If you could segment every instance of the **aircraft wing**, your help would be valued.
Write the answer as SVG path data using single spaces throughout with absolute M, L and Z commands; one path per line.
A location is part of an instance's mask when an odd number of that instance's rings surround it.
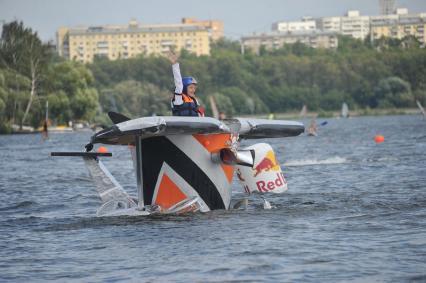
M 300 122 L 280 120 L 274 120 L 247 118 L 226 119 L 221 121 L 210 117 L 190 117 L 168 116 L 156 116 L 154 117 L 145 117 L 133 119 L 118 123 L 111 127 L 96 133 L 91 139 L 92 144 L 97 143 L 123 145 L 133 144 L 135 140 L 135 136 L 140 136 L 146 138 L 157 136 L 181 135 L 204 134 L 227 133 L 238 133 L 241 138 L 248 139 L 271 138 L 296 136 L 304 132 L 304 125 Z
M 284 137 L 296 136 L 304 132 L 304 127 L 303 123 L 298 122 L 294 121 L 280 120 L 258 119 L 252 118 L 236 118 L 234 119 L 230 119 L 224 120 L 224 123 L 228 125 L 232 129 L 238 129 L 238 131 L 240 138 L 247 139 L 273 138 Z
M 227 125 L 216 119 L 208 117 L 190 117 L 168 116 L 156 116 L 152 117 L 144 117 L 130 120 L 119 123 L 111 127 L 101 131 L 92 136 L 91 143 L 97 143 L 125 145 L 132 144 L 135 140 L 134 136 L 141 136 L 142 138 L 146 138 L 156 136 L 176 135 L 189 134 L 187 135 L 199 134 L 229 133 L 230 129 Z

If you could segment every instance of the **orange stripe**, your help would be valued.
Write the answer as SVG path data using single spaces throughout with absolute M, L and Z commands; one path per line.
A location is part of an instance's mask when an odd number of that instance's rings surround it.
M 221 165 L 224 172 L 227 178 L 229 183 L 231 183 L 233 178 L 234 172 L 234 166 L 222 164 L 223 165 Z
M 155 202 L 155 204 L 159 205 L 163 208 L 167 209 L 179 202 L 186 199 L 187 197 L 180 189 L 168 176 L 164 174 L 161 181 L 160 185 L 158 189 L 157 196 Z
M 204 147 L 210 152 L 214 152 L 224 148 L 230 148 L 229 142 L 231 138 L 231 134 L 225 133 L 227 134 L 209 134 L 203 135 L 201 134 L 193 135 L 196 140 Z
M 216 152 L 222 149 L 226 148 L 230 148 L 230 146 L 231 134 L 225 133 L 227 134 L 209 134 L 201 135 L 203 134 L 193 135 L 196 140 L 205 148 L 211 153 Z M 234 166 L 229 165 L 221 164 L 221 166 L 229 182 L 232 182 L 234 170 Z

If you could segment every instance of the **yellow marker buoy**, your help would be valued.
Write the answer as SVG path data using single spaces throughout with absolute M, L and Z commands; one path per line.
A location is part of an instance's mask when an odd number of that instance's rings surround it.
M 376 135 L 374 139 L 376 143 L 381 143 L 385 141 L 385 139 L 383 135 Z
M 97 152 L 100 153 L 107 153 L 108 151 L 108 149 L 106 147 L 102 146 L 98 148 Z

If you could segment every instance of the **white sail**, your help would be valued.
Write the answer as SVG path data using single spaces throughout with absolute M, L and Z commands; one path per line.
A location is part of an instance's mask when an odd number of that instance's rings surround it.
M 209 96 L 209 99 L 212 111 L 213 117 L 213 118 L 218 119 L 219 119 L 219 113 L 215 100 L 213 96 Z
M 303 106 L 299 114 L 299 116 L 303 118 L 306 117 L 307 111 L 307 109 L 306 105 L 303 105 Z
M 416 103 L 420 110 L 423 115 L 424 118 L 426 118 L 426 113 L 420 102 L 417 100 L 416 99 Z
M 341 112 L 341 117 L 346 118 L 349 116 L 349 111 L 348 106 L 345 102 L 344 104 L 343 102 Z

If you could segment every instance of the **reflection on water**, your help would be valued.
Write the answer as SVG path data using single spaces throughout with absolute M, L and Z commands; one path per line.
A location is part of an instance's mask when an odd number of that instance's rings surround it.
M 426 157 L 426 123 L 418 116 L 394 116 L 390 117 L 366 117 L 346 119 L 328 119 L 327 125 L 319 128 L 318 137 L 303 136 L 292 138 L 242 142 L 244 146 L 257 142 L 269 142 L 276 152 L 289 185 L 289 191 L 282 195 L 272 195 L 267 198 L 275 208 L 265 211 L 261 199 L 251 195 L 247 210 L 225 211 L 176 216 L 122 217 L 96 218 L 95 213 L 100 203 L 82 161 L 74 158 L 50 158 L 49 151 L 82 151 L 91 133 L 52 134 L 46 143 L 38 135 L 0 136 L 0 257 L 0 281 L 15 282 L 48 280 L 82 282 L 153 281 L 157 282 L 218 281 L 278 282 L 287 281 L 319 282 L 330 281 L 425 281 L 426 243 Z M 136 195 L 135 180 L 128 150 L 124 147 L 109 146 L 114 158 L 104 159 L 104 163 L 126 190 Z M 242 189 L 235 180 L 233 188 L 235 199 L 243 196 Z M 385 143 L 375 144 L 373 138 L 379 133 L 385 136 Z

